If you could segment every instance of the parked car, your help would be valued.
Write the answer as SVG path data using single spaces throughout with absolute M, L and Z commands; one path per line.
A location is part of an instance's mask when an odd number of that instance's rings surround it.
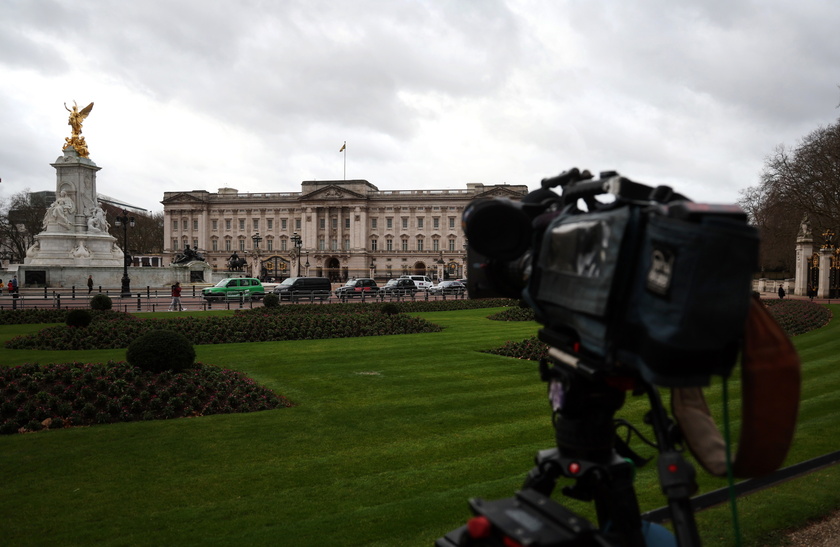
M 424 291 L 430 289 L 434 284 L 428 276 L 418 275 L 404 275 L 400 278 L 407 278 L 412 280 L 415 284 L 419 290 Z
M 253 278 L 225 278 L 218 282 L 215 286 L 202 289 L 202 297 L 208 301 L 216 299 L 220 300 L 238 297 L 243 294 L 253 299 L 259 300 L 265 296 L 265 290 L 259 279 Z
M 375 296 L 378 292 L 379 288 L 375 280 L 371 278 L 358 278 L 347 281 L 346 284 L 335 290 L 335 296 L 341 298 L 351 298 L 364 296 Z
M 399 278 L 397 279 L 390 279 L 380 290 L 380 294 L 392 296 L 414 296 L 419 290 L 414 281 L 408 278 Z
M 466 291 L 466 285 L 459 281 L 455 280 L 448 280 L 446 281 L 442 281 L 436 285 L 429 289 L 429 293 L 435 295 L 439 294 L 450 295 L 463 295 Z
M 325 300 L 329 298 L 331 293 L 331 284 L 329 279 L 324 277 L 291 277 L 286 279 L 274 288 L 274 294 L 278 295 L 281 300 L 289 300 L 310 299 L 317 298 L 321 300 Z

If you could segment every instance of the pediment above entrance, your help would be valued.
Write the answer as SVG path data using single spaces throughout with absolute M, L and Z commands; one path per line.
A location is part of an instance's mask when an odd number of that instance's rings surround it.
M 309 201 L 326 200 L 349 199 L 357 200 L 358 199 L 366 199 L 366 195 L 335 185 L 330 185 L 316 190 L 308 194 L 303 195 L 300 199 Z
M 501 197 L 515 199 L 520 199 L 527 194 L 520 191 L 517 191 L 509 187 L 502 187 L 499 186 L 495 187 L 491 187 L 486 191 L 476 194 L 474 198 L 496 198 Z
M 161 203 L 165 205 L 173 204 L 178 203 L 204 203 L 206 201 L 192 194 L 184 192 L 180 193 L 176 193 L 172 195 L 165 196 Z

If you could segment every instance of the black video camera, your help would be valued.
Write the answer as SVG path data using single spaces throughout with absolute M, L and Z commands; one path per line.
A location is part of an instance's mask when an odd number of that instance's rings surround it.
M 468 243 L 468 290 L 471 297 L 505 296 L 523 299 L 544 326 L 538 336 L 580 370 L 618 375 L 639 373 L 648 383 L 666 387 L 707 386 L 712 375 L 729 375 L 735 363 L 751 297 L 751 277 L 757 266 L 759 238 L 756 229 L 748 225 L 746 215 L 737 205 L 696 204 L 665 186 L 654 188 L 631 181 L 613 172 L 602 173 L 596 181 L 588 171 L 573 169 L 543 181 L 541 187 L 518 202 L 507 199 L 485 199 L 472 202 L 464 211 L 463 224 Z M 551 190 L 559 185 L 562 195 Z M 598 196 L 612 196 L 600 202 Z

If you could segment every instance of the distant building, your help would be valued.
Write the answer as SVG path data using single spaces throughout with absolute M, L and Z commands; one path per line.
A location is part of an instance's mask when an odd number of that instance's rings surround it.
M 520 199 L 529 191 L 525 185 L 487 185 L 471 182 L 464 190 L 381 190 L 366 180 L 303 181 L 301 192 L 267 193 L 242 193 L 232 188 L 220 188 L 216 194 L 205 191 L 165 192 L 163 201 L 165 245 L 164 257 L 171 261 L 188 246 L 202 253 L 215 270 L 226 270 L 228 258 L 235 252 L 238 257 L 248 259 L 247 271 L 253 275 L 278 279 L 300 275 L 328 277 L 336 281 L 357 277 L 389 278 L 411 273 L 456 278 L 464 276 L 465 242 L 461 226 L 461 213 L 470 200 L 482 197 L 505 197 Z

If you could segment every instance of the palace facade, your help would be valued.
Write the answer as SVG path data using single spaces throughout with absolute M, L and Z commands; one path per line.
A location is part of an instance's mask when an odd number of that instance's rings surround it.
M 277 281 L 290 276 L 318 276 L 340 281 L 355 277 L 391 278 L 406 274 L 428 275 L 436 279 L 465 277 L 465 240 L 461 227 L 461 216 L 465 206 L 475 198 L 504 197 L 520 200 L 529 190 L 523 185 L 487 185 L 471 182 L 464 190 L 381 190 L 366 180 L 304 181 L 300 192 L 276 193 L 242 193 L 232 188 L 220 188 L 216 194 L 205 191 L 165 192 L 164 199 L 165 262 L 172 262 L 189 247 L 203 255 L 215 271 L 226 271 L 231 255 L 247 259 L 243 272 Z

